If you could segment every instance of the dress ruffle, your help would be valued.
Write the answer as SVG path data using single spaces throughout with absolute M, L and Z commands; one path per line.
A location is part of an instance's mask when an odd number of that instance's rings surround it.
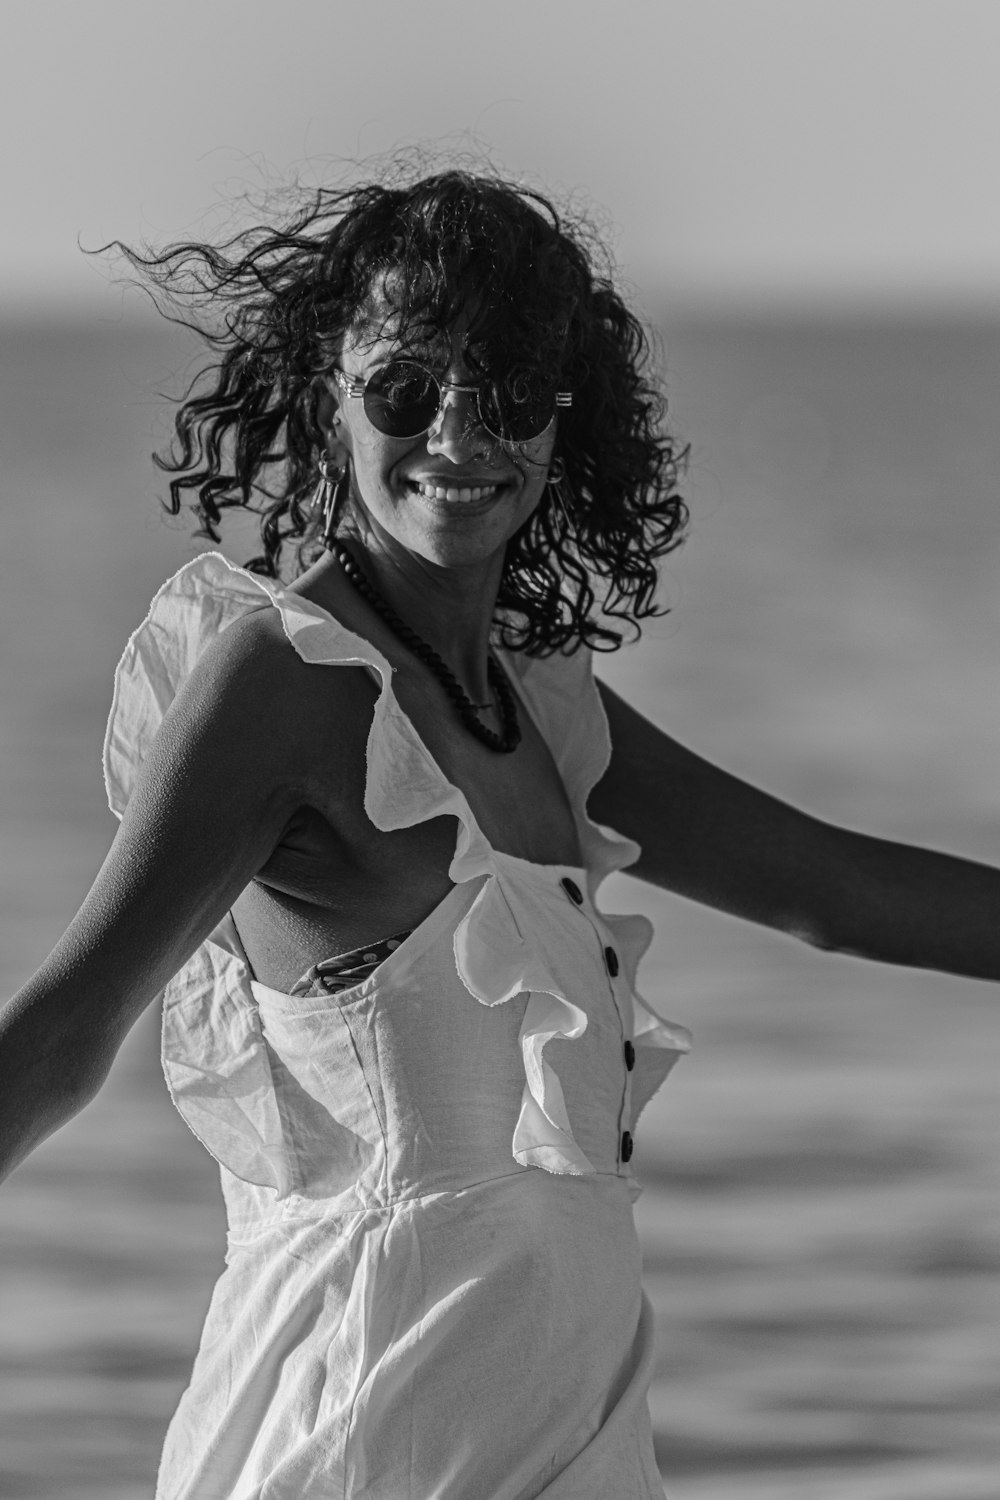
M 455 885 L 479 879 L 483 885 L 453 934 L 456 969 L 466 990 L 482 1005 L 495 1006 L 527 992 L 529 999 L 519 1035 L 526 1081 L 511 1148 L 517 1163 L 559 1173 L 587 1174 L 595 1169 L 574 1138 L 559 1077 L 544 1053 L 550 1040 L 581 1038 L 588 1026 L 587 1014 L 572 998 L 593 970 L 568 956 L 575 944 L 551 942 L 552 922 L 568 921 L 567 911 L 539 897 L 538 872 L 554 871 L 495 851 L 479 828 L 463 793 L 447 781 L 392 692 L 392 668 L 382 653 L 311 601 L 232 564 L 217 552 L 195 557 L 162 586 L 120 659 L 105 741 L 104 767 L 109 806 L 121 817 L 165 711 L 202 653 L 221 631 L 252 609 L 275 605 L 287 638 L 302 660 L 315 664 L 364 665 L 374 670 L 381 685 L 368 738 L 365 808 L 374 826 L 386 832 L 445 814 L 456 816 L 459 832 L 449 874 Z M 174 1103 L 194 1134 L 232 1174 L 283 1199 L 296 1190 L 294 1163 L 273 1088 L 274 1055 L 262 1027 L 251 975 L 230 917 L 200 947 L 164 992 L 163 1067 Z M 585 799 L 608 765 L 611 746 L 606 717 L 592 677 L 590 653 L 581 649 L 569 657 L 527 658 L 521 653 L 500 653 L 555 759 L 577 819 L 584 865 L 575 875 L 585 883 L 591 907 L 602 879 L 638 859 L 639 845 L 587 817 Z M 614 936 L 631 992 L 636 1056 L 631 1086 L 632 1124 L 690 1042 L 689 1032 L 662 1019 L 634 991 L 636 967 L 653 934 L 646 918 L 597 915 Z M 376 1145 L 354 1119 L 329 1122 L 330 1192 L 346 1187 L 371 1159 Z M 642 1190 L 628 1177 L 633 1199 Z
M 455 930 L 454 945 L 457 972 L 468 990 L 481 1003 L 492 1007 L 527 992 L 530 997 L 519 1035 L 526 1081 L 512 1144 L 513 1157 L 523 1166 L 537 1166 L 553 1172 L 583 1174 L 595 1169 L 576 1143 L 568 1118 L 560 1080 L 544 1056 L 545 1044 L 557 1037 L 572 1039 L 582 1036 L 588 1025 L 587 1013 L 570 999 L 571 987 L 542 957 L 552 946 L 551 931 L 538 932 L 539 910 L 537 900 L 526 900 L 518 884 L 496 870 L 489 877 L 469 911 Z
M 169 1002 L 164 1005 L 161 1058 L 173 1101 L 190 1129 L 215 1157 L 243 1181 L 271 1189 L 279 1200 L 289 1195 L 292 1180 L 269 1055 L 256 1006 L 247 1002 L 248 974 L 236 956 L 215 940 L 203 943 L 169 987 Z

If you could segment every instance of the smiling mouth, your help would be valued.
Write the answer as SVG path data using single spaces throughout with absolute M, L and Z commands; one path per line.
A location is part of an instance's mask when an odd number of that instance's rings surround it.
M 505 484 L 497 483 L 468 486 L 447 486 L 429 481 L 407 481 L 407 487 L 413 492 L 425 498 L 440 500 L 450 503 L 468 503 L 492 498 L 505 488 Z

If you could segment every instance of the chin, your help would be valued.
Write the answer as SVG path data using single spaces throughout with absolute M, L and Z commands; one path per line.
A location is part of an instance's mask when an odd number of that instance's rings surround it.
M 481 537 L 445 535 L 424 536 L 410 549 L 417 552 L 428 562 L 440 567 L 449 568 L 482 567 L 498 556 L 502 559 L 508 538 L 506 534 L 497 541 Z

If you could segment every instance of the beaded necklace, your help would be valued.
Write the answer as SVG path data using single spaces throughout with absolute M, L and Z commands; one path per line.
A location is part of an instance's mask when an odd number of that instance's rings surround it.
M 490 705 L 476 705 L 468 696 L 448 667 L 432 647 L 398 617 L 360 568 L 351 555 L 341 543 L 334 541 L 331 548 L 340 567 L 358 593 L 362 595 L 403 643 L 430 668 L 445 689 L 465 727 L 492 750 L 501 753 L 511 753 L 522 739 L 516 701 L 502 670 L 492 655 L 488 658 L 487 671 L 489 683 L 496 693 L 503 732 L 499 734 L 480 723 L 476 709 Z

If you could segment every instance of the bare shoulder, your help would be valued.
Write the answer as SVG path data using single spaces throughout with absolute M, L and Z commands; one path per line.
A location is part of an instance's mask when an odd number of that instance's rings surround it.
M 224 694 L 246 700 L 248 709 L 257 703 L 266 709 L 272 693 L 294 697 L 309 670 L 285 636 L 278 609 L 267 605 L 248 612 L 219 633 L 204 651 L 177 696 L 199 697 L 203 694 Z
M 267 606 L 247 613 L 225 629 L 210 643 L 180 688 L 164 720 L 160 737 L 191 744 L 215 737 L 246 747 L 260 767 L 283 768 L 286 775 L 308 772 L 310 754 L 318 743 L 329 743 L 332 734 L 340 744 L 351 740 L 350 726 L 370 723 L 373 694 L 363 670 L 347 667 L 334 670 L 328 665 L 305 662 L 285 635 L 278 609 Z

